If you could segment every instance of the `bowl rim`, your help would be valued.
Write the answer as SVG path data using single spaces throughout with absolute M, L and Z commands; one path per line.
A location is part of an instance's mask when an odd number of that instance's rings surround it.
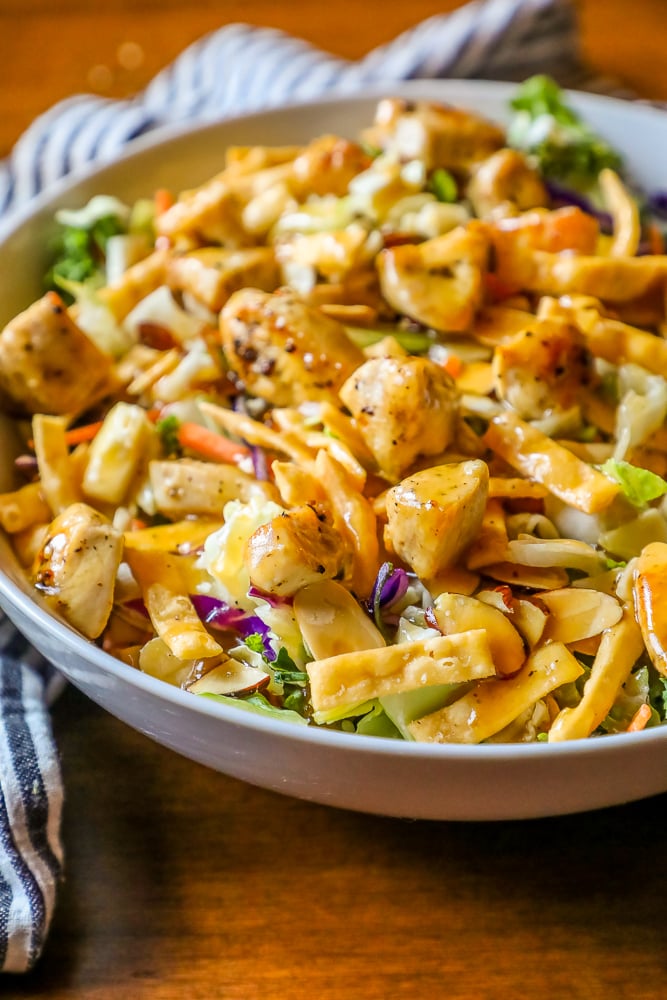
M 631 734 L 622 733 L 551 743 L 437 744 L 378 737 L 291 723 L 192 694 L 120 662 L 39 604 L 38 600 L 18 586 L 0 566 L 0 605 L 12 619 L 12 608 L 57 642 L 80 657 L 91 660 L 98 670 L 176 707 L 221 720 L 225 723 L 281 738 L 364 754 L 435 761 L 505 763 L 588 756 L 616 755 L 617 751 L 667 745 L 667 724 Z M 468 93 L 471 106 L 487 97 L 496 103 L 515 93 L 518 83 L 459 79 L 390 81 L 349 91 L 340 89 L 321 97 L 284 103 L 193 125 L 186 123 L 161 126 L 131 141 L 120 153 L 77 169 L 47 186 L 42 192 L 14 210 L 0 224 L 0 256 L 6 242 L 37 215 L 52 208 L 78 186 L 122 164 L 132 163 L 147 153 L 195 135 L 199 137 L 233 128 L 235 124 L 260 121 L 268 116 L 292 116 L 302 110 L 326 109 L 338 105 L 359 105 L 390 96 L 446 100 L 449 95 L 459 101 L 459 92 Z M 644 118 L 647 126 L 659 122 L 662 128 L 667 127 L 667 111 L 647 103 L 629 102 L 608 96 L 567 90 L 568 99 L 575 105 L 594 114 L 596 108 L 622 110 L 633 118 Z

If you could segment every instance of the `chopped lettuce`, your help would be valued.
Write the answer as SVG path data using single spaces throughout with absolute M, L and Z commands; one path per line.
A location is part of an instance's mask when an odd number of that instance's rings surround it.
M 566 102 L 564 94 L 550 76 L 536 75 L 524 82 L 511 102 L 515 114 L 508 127 L 508 141 L 510 145 L 534 156 L 544 177 L 566 181 L 576 187 L 587 188 L 595 183 L 602 168 L 621 169 L 620 155 L 594 132 Z
M 205 693 L 198 697 L 203 697 L 262 715 L 301 725 L 308 725 L 308 720 L 298 713 L 287 708 L 273 706 L 267 699 L 257 692 L 245 698 L 239 698 L 226 695 L 220 695 Z
M 434 194 L 438 201 L 446 203 L 453 203 L 457 201 L 458 197 L 458 187 L 455 179 L 450 172 L 442 168 L 437 168 L 432 173 L 427 184 L 427 190 Z
M 632 465 L 628 462 L 609 459 L 600 467 L 603 473 L 619 484 L 626 498 L 634 505 L 639 507 L 644 506 L 651 501 L 667 494 L 667 482 L 656 474 L 648 470 Z
M 164 452 L 166 456 L 179 456 L 183 453 L 179 440 L 178 434 L 181 422 L 175 415 L 169 415 L 157 421 L 156 427 Z
M 358 720 L 355 731 L 361 735 L 398 739 L 402 738 L 402 734 L 396 727 L 384 710 L 381 704 L 377 701 L 368 713 Z

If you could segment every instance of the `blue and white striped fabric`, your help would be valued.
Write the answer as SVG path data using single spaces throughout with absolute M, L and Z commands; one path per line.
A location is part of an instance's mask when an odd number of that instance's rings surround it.
M 61 685 L 60 678 L 15 629 L 0 610 L 0 968 L 7 971 L 22 971 L 32 966 L 39 955 L 55 904 L 56 888 L 62 869 L 62 848 L 60 838 L 62 791 L 58 758 L 53 741 L 47 707 Z
M 575 86 L 582 81 L 572 0 L 477 0 L 448 15 L 432 17 L 356 63 L 336 58 L 273 29 L 230 24 L 194 43 L 134 100 L 114 101 L 84 94 L 62 102 L 36 120 L 0 167 L 0 221 L 59 178 L 85 164 L 110 159 L 131 140 L 161 126 L 185 121 L 204 122 L 301 98 L 313 98 L 324 93 L 350 93 L 364 85 L 416 78 L 475 78 L 517 80 L 537 72 L 549 73 L 563 84 Z M 48 705 L 54 675 L 0 613 L 0 971 L 27 971 L 39 957 L 49 926 L 62 864 L 60 829 L 62 790 L 58 762 L 50 727 Z

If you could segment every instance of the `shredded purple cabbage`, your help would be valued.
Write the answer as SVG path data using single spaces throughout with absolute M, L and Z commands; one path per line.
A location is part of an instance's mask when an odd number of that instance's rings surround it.
M 393 564 L 385 561 L 380 568 L 369 599 L 367 603 L 368 612 L 373 618 L 379 630 L 385 634 L 386 625 L 396 625 L 398 620 L 396 616 L 391 614 L 391 609 L 405 594 L 410 584 L 410 575 L 404 570 L 400 568 L 394 569 Z
M 290 605 L 294 602 L 292 596 L 285 596 L 285 597 L 266 592 L 252 585 L 248 588 L 248 596 L 266 601 L 271 607 L 276 607 Z
M 647 207 L 652 214 L 659 217 L 659 218 L 667 220 L 667 191 L 660 191 L 649 195 L 647 198 Z
M 247 612 L 242 609 L 233 607 L 222 601 L 209 595 L 191 594 L 190 598 L 200 619 L 206 624 L 214 628 L 236 632 L 243 638 L 257 634 L 261 636 L 264 648 L 263 654 L 267 660 L 271 661 L 275 660 L 276 655 L 269 642 L 270 628 L 260 617 Z
M 576 206 L 598 220 L 602 232 L 609 235 L 614 227 L 611 215 L 607 212 L 597 209 L 586 196 L 572 189 L 552 180 L 547 180 L 546 185 L 555 208 L 570 206 Z
M 252 460 L 255 477 L 258 481 L 269 481 L 269 476 L 268 465 L 264 451 L 259 446 L 250 446 Z

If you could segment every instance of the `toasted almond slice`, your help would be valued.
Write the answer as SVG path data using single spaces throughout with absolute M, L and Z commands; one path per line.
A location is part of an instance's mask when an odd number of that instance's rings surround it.
M 433 607 L 438 627 L 444 635 L 451 635 L 475 629 L 482 629 L 486 631 L 493 660 L 499 674 L 506 676 L 516 674 L 521 667 L 525 659 L 524 645 L 520 635 L 504 614 L 499 610 L 473 597 L 456 594 L 446 593 L 436 598 Z
M 482 681 L 471 691 L 448 706 L 409 725 L 409 731 L 416 741 L 439 743 L 479 743 L 505 728 L 522 713 L 559 686 L 575 680 L 583 673 L 583 669 L 566 647 L 559 643 L 551 643 L 541 647 L 529 656 L 519 674 L 509 679 Z
M 304 587 L 295 594 L 293 606 L 295 616 L 305 642 L 313 657 L 319 660 L 359 650 L 384 647 L 385 643 L 383 636 L 347 589 L 333 580 L 322 580 Z
M 537 590 L 551 590 L 563 587 L 568 583 L 568 576 L 566 571 L 558 567 L 549 568 L 531 567 L 508 562 L 498 562 L 484 567 L 484 574 L 498 581 Z
M 546 630 L 546 636 L 551 639 L 565 643 L 574 643 L 597 635 L 616 624 L 622 616 L 622 608 L 616 598 L 596 590 L 576 589 L 567 587 L 559 590 L 553 590 L 539 595 L 540 600 L 548 608 L 550 615 Z
M 224 661 L 205 673 L 202 677 L 187 685 L 187 689 L 192 693 L 200 695 L 204 694 L 229 695 L 248 694 L 267 686 L 270 680 L 269 673 L 251 665 L 234 659 L 227 656 Z
M 495 608 L 505 615 L 510 615 L 511 623 L 522 637 L 530 650 L 534 649 L 540 641 L 544 632 L 548 616 L 547 610 L 538 599 L 530 600 L 514 597 L 508 587 L 480 591 L 475 595 L 479 600 Z M 503 591 L 507 592 L 508 596 Z

